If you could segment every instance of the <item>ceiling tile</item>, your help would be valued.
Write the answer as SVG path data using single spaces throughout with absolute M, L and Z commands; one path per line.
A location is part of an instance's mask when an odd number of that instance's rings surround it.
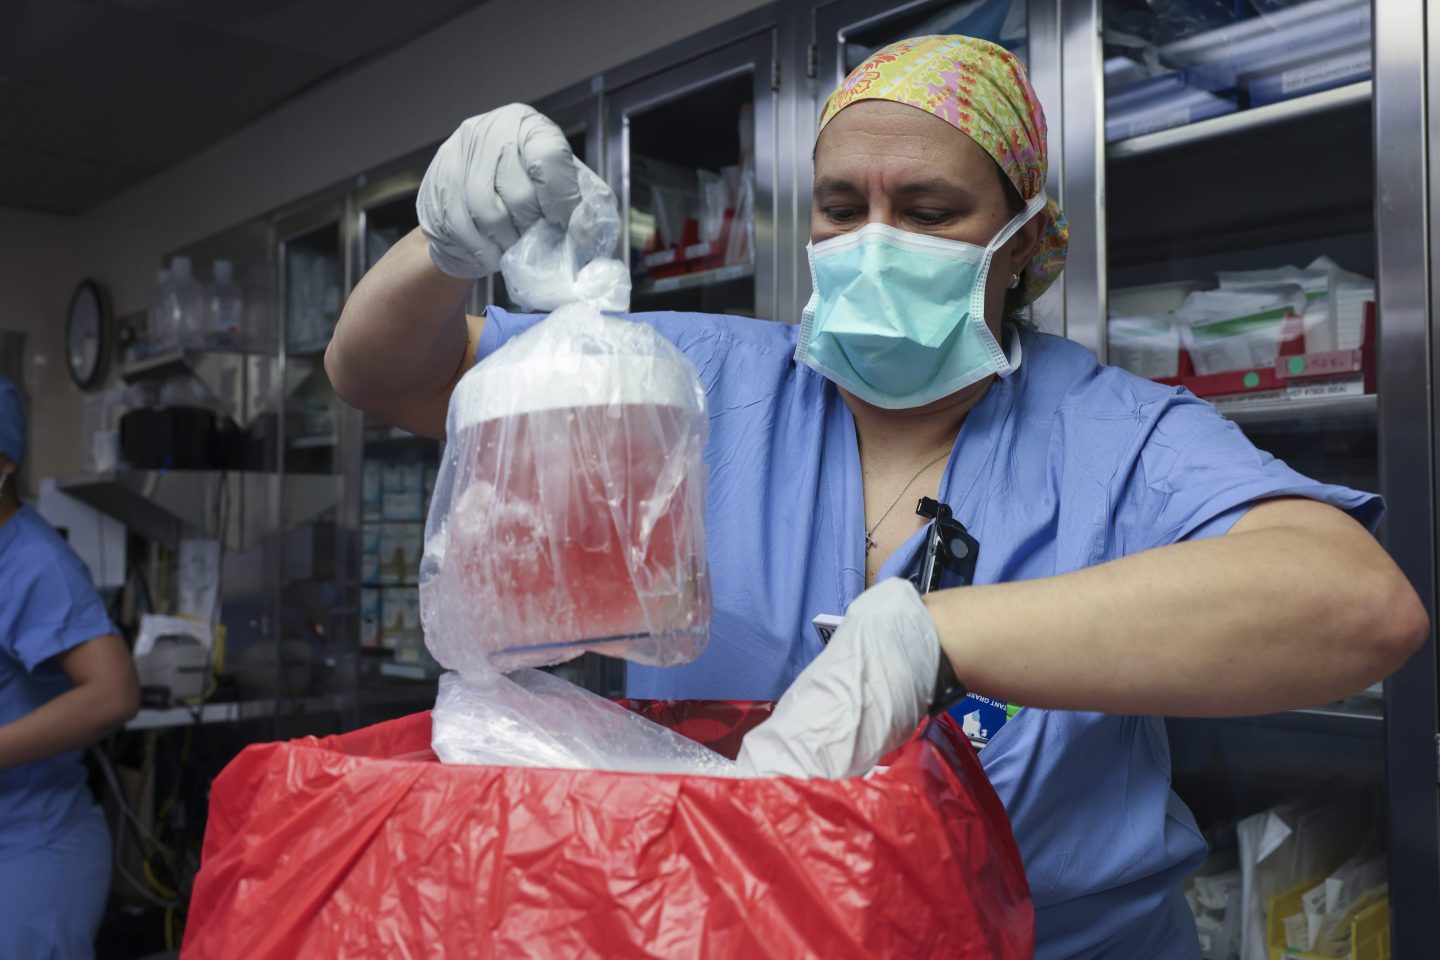
M 16 76 L 25 70 L 31 62 L 93 13 L 93 7 L 78 0 L 5 0 L 0 12 L 4 28 L 0 30 L 0 76 Z
M 481 0 L 264 0 L 100 0 L 105 5 L 128 9 L 273 45 L 351 63 L 416 37 L 481 4 Z
M 63 156 L 144 171 L 155 171 L 194 149 L 198 137 L 218 138 L 225 130 L 218 117 L 201 116 L 177 124 L 175 112 L 165 104 L 151 101 L 131 103 L 126 109 L 118 109 L 116 104 L 91 96 L 0 80 L 0 144 L 23 147 Z
M 177 111 L 177 122 L 186 122 L 185 110 L 202 109 L 233 116 L 237 126 L 258 111 L 333 70 L 337 63 L 320 57 L 271 47 L 256 42 L 112 8 L 96 7 L 92 15 L 73 27 L 17 75 L 16 79 L 55 89 L 92 95 L 123 105 L 146 100 L 169 105 Z
M 76 213 L 136 183 L 143 175 L 131 170 L 64 158 L 14 147 L 0 146 L 0 205 L 59 214 Z
M 407 42 L 475 6 L 483 0 L 0 0 L 0 204 L 60 212 L 80 211 L 206 147 L 337 72 Z

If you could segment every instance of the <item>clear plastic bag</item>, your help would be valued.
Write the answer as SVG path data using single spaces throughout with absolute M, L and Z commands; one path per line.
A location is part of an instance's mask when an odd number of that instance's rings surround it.
M 509 297 L 526 311 L 552 311 L 566 304 L 588 303 L 602 311 L 623 312 L 629 309 L 630 275 L 623 263 L 612 258 L 619 236 L 620 224 L 614 196 L 608 185 L 586 166 L 576 163 L 581 198 L 565 231 L 543 219 L 532 225 L 502 257 L 501 268 Z
M 651 327 L 601 314 L 600 307 L 628 300 L 628 275 L 618 261 L 586 258 L 613 249 L 619 227 L 612 194 L 582 167 L 582 201 L 563 236 L 547 223 L 534 226 L 506 256 L 506 280 L 512 294 L 532 308 L 548 302 L 542 293 L 553 288 L 573 300 L 466 372 L 454 390 L 447 419 L 448 442 L 430 507 L 421 570 L 421 614 L 427 645 L 439 663 L 468 677 L 564 662 L 587 650 L 661 666 L 692 661 L 703 649 L 709 633 L 710 596 L 703 527 L 705 472 L 702 455 L 708 428 L 703 391 L 690 361 Z
M 682 773 L 707 776 L 735 776 L 735 763 L 690 739 L 595 694 L 542 671 L 522 670 L 507 676 L 492 674 L 468 679 L 451 672 L 441 676 L 436 705 L 432 713 L 432 747 L 442 762 L 651 773 Z

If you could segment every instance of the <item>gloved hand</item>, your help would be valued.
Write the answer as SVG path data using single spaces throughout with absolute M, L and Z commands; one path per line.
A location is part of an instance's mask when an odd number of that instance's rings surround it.
M 847 777 L 863 775 L 888 753 L 905 742 L 926 715 L 934 695 L 942 653 L 936 627 L 918 592 L 907 580 L 896 578 L 879 583 L 854 600 L 827 647 L 806 667 L 778 702 L 770 719 L 746 735 L 736 762 L 741 776 Z
M 432 262 L 445 273 L 460 278 L 480 278 L 495 272 L 506 249 L 516 242 L 522 232 L 542 216 L 564 231 L 579 200 L 576 160 L 560 127 L 527 105 L 511 104 L 466 120 L 439 148 L 422 181 L 416 203 L 420 227 L 428 239 Z

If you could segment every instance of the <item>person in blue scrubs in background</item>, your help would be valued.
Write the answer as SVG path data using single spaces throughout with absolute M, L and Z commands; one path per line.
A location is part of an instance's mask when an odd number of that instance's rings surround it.
M 18 499 L 18 471 L 26 449 L 25 412 L 15 384 L 0 376 L 0 957 L 17 960 L 91 958 L 110 885 L 111 842 L 103 813 L 93 800 L 81 760 L 82 750 L 136 714 L 139 702 L 139 684 L 129 650 L 110 621 L 83 563 L 48 522 Z
M 1064 217 L 1045 198 L 1045 121 L 1020 64 L 1001 48 L 965 37 L 929 37 L 892 44 L 858 67 L 828 101 L 815 147 L 810 255 L 815 296 L 797 325 L 704 314 L 639 314 L 692 359 L 706 392 L 710 419 L 706 534 L 714 602 L 711 644 L 694 663 L 664 670 L 629 666 L 631 696 L 793 700 L 791 743 L 822 745 L 814 755 L 842 776 L 914 730 L 947 669 L 971 691 L 1010 707 L 988 723 L 981 761 L 1012 822 L 1036 907 L 1037 958 L 1199 958 L 1195 929 L 1178 884 L 1204 861 L 1205 845 L 1190 813 L 1172 791 L 1163 715 L 1253 715 L 1332 701 L 1385 677 L 1422 644 L 1430 626 L 1416 593 L 1371 534 L 1382 510 L 1376 496 L 1314 482 L 1257 449 L 1207 402 L 1109 366 L 1072 341 L 1039 333 L 1015 315 L 1060 271 L 1065 243 Z M 492 307 L 476 318 L 462 309 L 473 281 L 497 270 L 501 254 L 539 217 L 564 227 L 577 199 L 575 165 L 561 130 L 531 109 L 515 104 L 467 120 L 438 151 L 419 193 L 420 228 L 388 252 L 351 295 L 325 358 L 332 385 L 347 401 L 420 433 L 442 437 L 450 390 L 466 370 L 538 320 Z M 973 585 L 921 595 L 902 578 L 915 570 L 927 520 L 908 509 L 922 494 L 943 501 L 980 544 Z M 824 650 L 809 623 L 817 614 L 844 614 L 844 623 Z M 785 773 L 784 744 L 773 743 L 759 771 Z

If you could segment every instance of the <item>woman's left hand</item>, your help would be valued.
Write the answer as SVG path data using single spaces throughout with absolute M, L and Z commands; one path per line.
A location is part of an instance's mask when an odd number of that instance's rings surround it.
M 771 718 L 746 736 L 737 761 L 742 775 L 840 778 L 865 774 L 885 755 L 908 740 L 928 711 L 937 686 L 941 649 L 935 624 L 916 590 L 907 580 L 897 578 L 880 582 L 855 600 L 827 647 L 800 674 L 779 701 Z

